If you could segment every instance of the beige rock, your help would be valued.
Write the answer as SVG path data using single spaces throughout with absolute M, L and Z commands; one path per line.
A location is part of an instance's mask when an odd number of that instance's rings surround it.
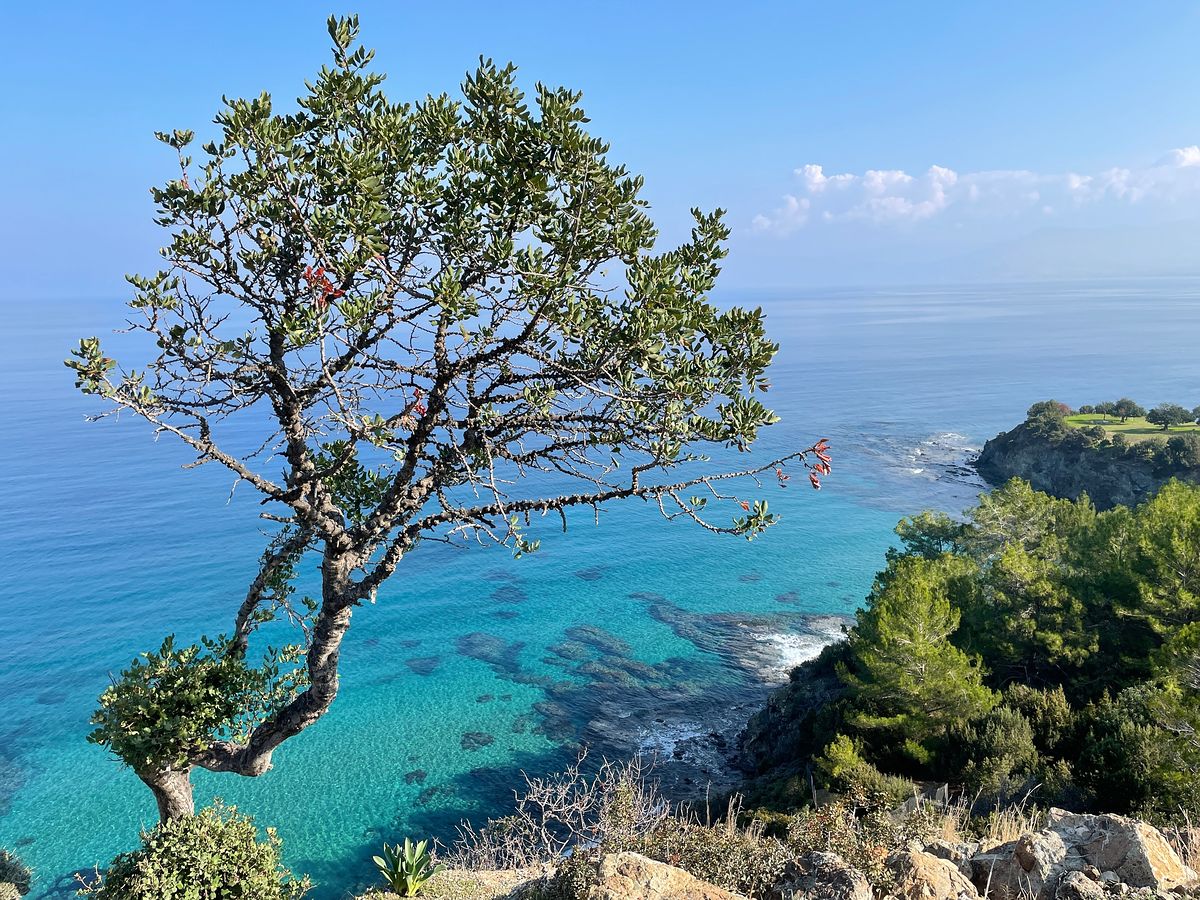
M 941 839 L 936 839 L 926 844 L 921 848 L 924 852 L 951 862 L 965 876 L 970 880 L 973 871 L 971 859 L 983 849 L 980 843 L 972 842 L 953 842 Z
M 928 853 L 908 850 L 893 853 L 886 863 L 896 877 L 894 896 L 903 900 L 976 900 L 979 895 L 973 883 L 950 861 Z
M 599 867 L 599 884 L 589 891 L 589 900 L 745 900 L 740 896 L 698 879 L 682 869 L 630 852 L 605 855 Z
M 1016 840 L 977 855 L 972 860 L 972 878 L 977 888 L 993 900 L 1017 900 L 1023 898 L 1054 900 L 1059 884 L 1068 873 L 1099 869 L 1102 881 L 1131 888 L 1150 888 L 1161 891 L 1168 891 L 1194 878 L 1195 874 L 1183 864 L 1161 833 L 1147 824 L 1116 815 L 1083 815 L 1052 809 L 1047 828 L 1037 833 L 1027 833 Z
M 1196 874 L 1186 867 L 1162 834 L 1148 824 L 1116 815 L 1092 816 L 1052 811 L 1050 827 L 1072 834 L 1088 862 L 1103 871 L 1114 871 L 1122 883 L 1133 886 L 1169 890 L 1194 878 Z

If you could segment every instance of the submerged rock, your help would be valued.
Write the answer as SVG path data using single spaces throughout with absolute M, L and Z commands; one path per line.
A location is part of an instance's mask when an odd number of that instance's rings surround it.
M 405 662 L 409 669 L 416 674 L 426 676 L 431 675 L 439 666 L 442 658 L 438 656 L 430 656 L 428 657 L 417 657 L 406 659 Z
M 495 738 L 492 734 L 485 732 L 467 732 L 462 735 L 460 742 L 460 746 L 463 750 L 470 751 L 474 751 L 490 745 L 494 742 Z

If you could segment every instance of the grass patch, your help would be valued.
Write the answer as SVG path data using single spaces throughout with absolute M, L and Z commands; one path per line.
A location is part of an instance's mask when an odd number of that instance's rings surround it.
M 1121 434 L 1131 441 L 1135 441 L 1186 433 L 1200 433 L 1200 425 L 1192 424 L 1173 426 L 1167 430 L 1150 423 L 1143 417 L 1131 417 L 1123 423 L 1117 418 L 1094 413 L 1069 415 L 1065 419 L 1066 424 L 1075 428 L 1098 426 L 1110 434 Z

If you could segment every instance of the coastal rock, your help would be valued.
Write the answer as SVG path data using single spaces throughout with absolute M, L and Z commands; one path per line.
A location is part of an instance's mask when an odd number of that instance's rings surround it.
M 972 877 L 977 888 L 995 900 L 1015 900 L 1029 897 L 1038 900 L 1056 900 L 1058 889 L 1071 872 L 1099 871 L 1101 881 L 1130 888 L 1148 888 L 1158 891 L 1169 891 L 1193 880 L 1196 876 L 1180 859 L 1160 832 L 1147 824 L 1121 816 L 1076 814 L 1055 809 L 1050 812 L 1048 827 L 1039 832 L 1024 834 L 1019 838 L 972 858 Z M 1067 891 L 1082 889 L 1077 879 L 1072 879 Z
M 959 872 L 969 879 L 973 876 L 972 858 L 981 851 L 982 847 L 978 842 L 954 842 L 940 839 L 936 839 L 925 844 L 923 848 L 924 852 L 952 863 Z
M 770 694 L 766 706 L 750 718 L 739 740 L 746 768 L 753 775 L 763 775 L 778 770 L 777 774 L 785 774 L 795 767 L 797 760 L 807 759 L 813 749 L 812 736 L 817 729 L 816 722 L 822 711 L 845 693 L 845 684 L 838 675 L 836 667 L 843 645 L 831 644 L 817 657 L 791 671 L 790 681 Z
M 869 900 L 873 900 L 873 892 L 865 876 L 835 853 L 815 851 L 808 853 L 788 864 L 782 877 L 770 896 L 779 900 Z
M 740 896 L 698 879 L 684 870 L 631 852 L 604 855 L 599 867 L 599 884 L 590 889 L 587 900 L 746 900 Z
M 0 883 L 0 900 L 21 900 L 21 893 L 16 885 L 8 882 Z
M 1098 510 L 1104 510 L 1119 505 L 1134 506 L 1153 495 L 1172 477 L 1200 483 L 1200 469 L 1163 471 L 1150 459 L 1120 451 L 1109 444 L 1096 444 L 1076 428 L 1063 434 L 1044 431 L 1026 422 L 988 441 L 973 465 L 985 481 L 998 486 L 1015 477 L 1025 480 L 1036 490 L 1058 497 L 1074 500 L 1086 493 Z
M 971 880 L 959 870 L 955 863 L 927 852 L 906 850 L 893 853 L 886 862 L 896 879 L 893 896 L 901 900 L 974 900 L 980 896 Z
M 1107 896 L 1103 885 L 1090 878 L 1084 872 L 1074 871 L 1065 874 L 1060 880 L 1055 893 L 1055 900 L 1102 900 Z

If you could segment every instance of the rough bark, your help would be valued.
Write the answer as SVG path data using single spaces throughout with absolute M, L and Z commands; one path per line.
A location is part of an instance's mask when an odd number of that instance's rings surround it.
M 160 821 L 165 822 L 169 820 L 193 815 L 195 811 L 192 785 L 190 781 L 191 767 L 180 769 L 168 769 L 150 773 L 139 773 L 139 777 L 151 789 L 157 804 Z

